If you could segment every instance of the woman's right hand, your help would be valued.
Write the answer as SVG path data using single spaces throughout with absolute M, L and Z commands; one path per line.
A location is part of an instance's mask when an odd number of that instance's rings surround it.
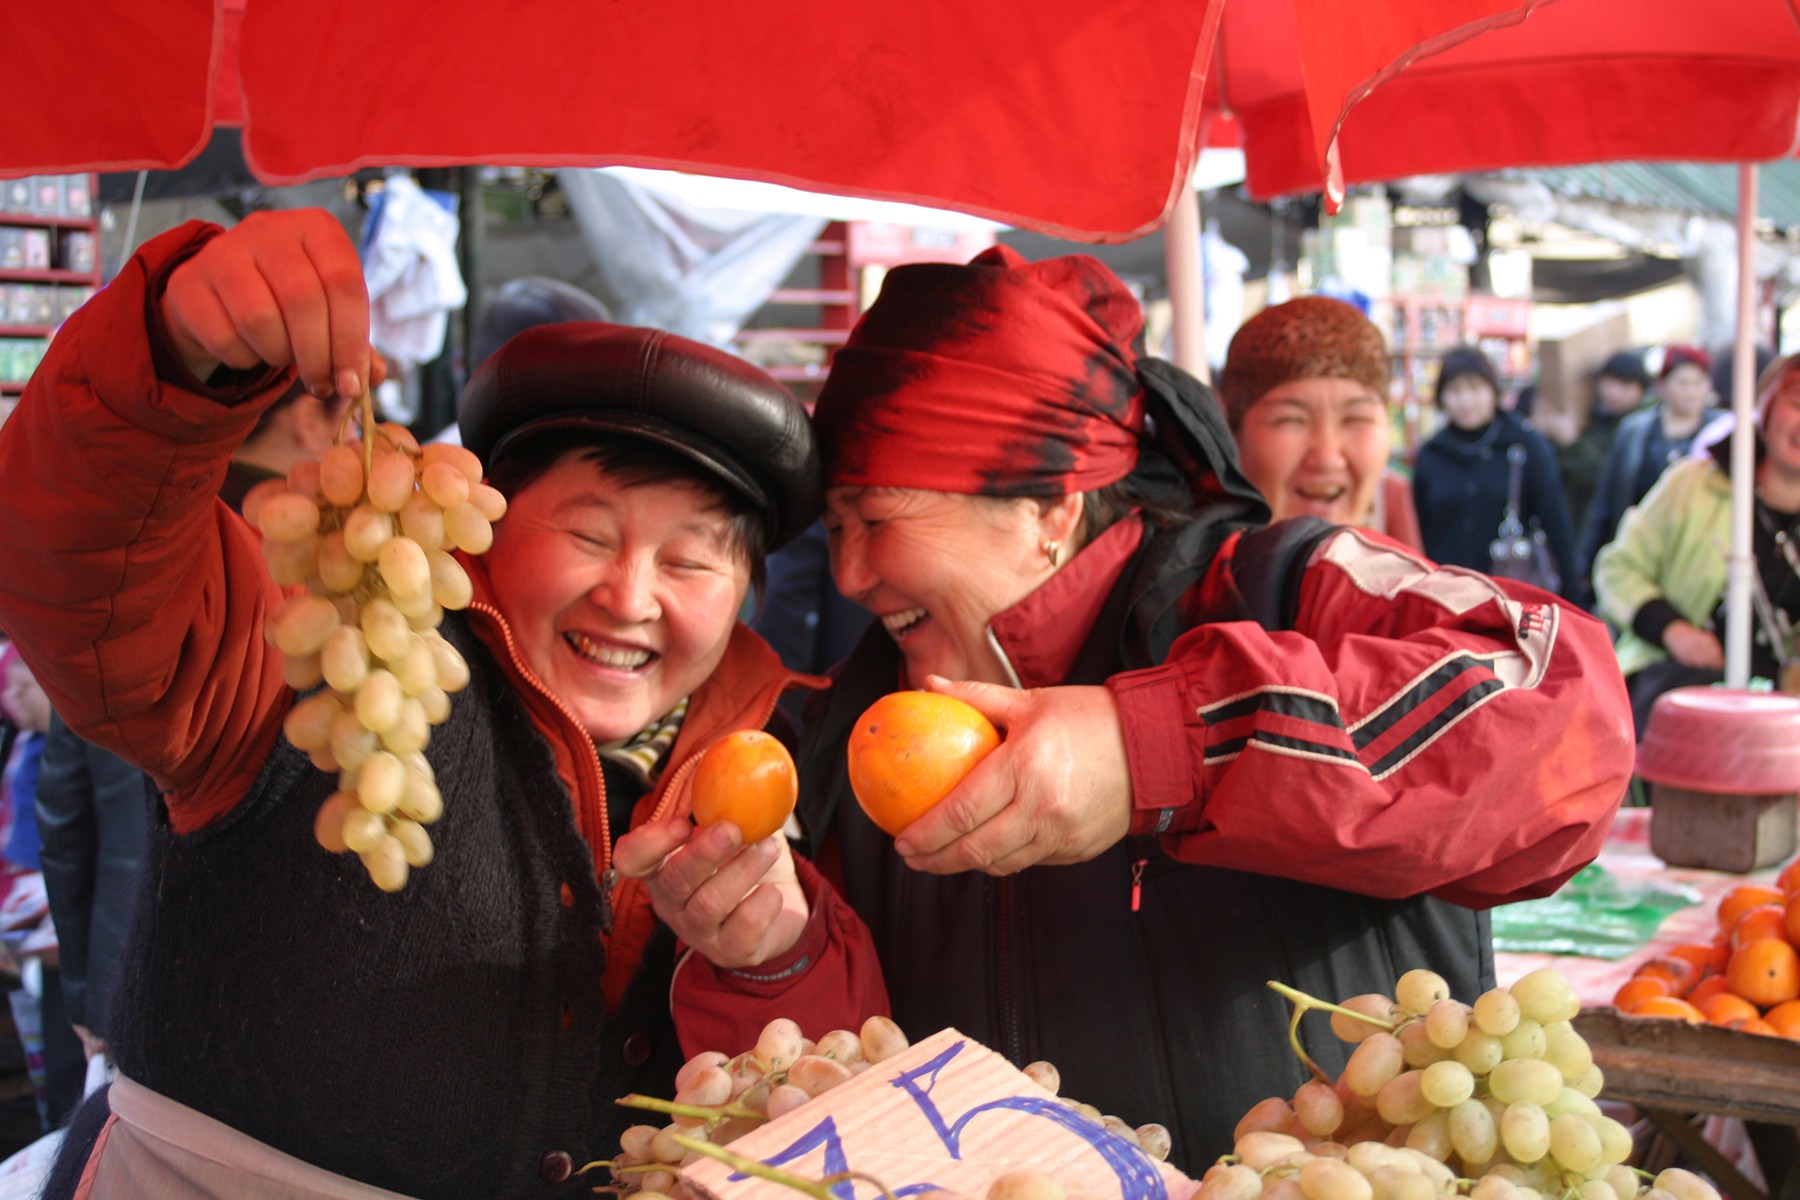
M 1699 669 L 1722 670 L 1724 666 L 1724 655 L 1721 643 L 1715 635 L 1684 620 L 1676 620 L 1666 627 L 1663 634 L 1663 645 L 1673 660 L 1681 665 Z
M 319 209 L 256 212 L 210 242 L 171 274 L 160 304 L 174 349 L 195 378 L 204 382 L 220 364 L 237 369 L 295 366 L 302 383 L 316 396 L 355 396 L 380 382 L 386 368 L 369 342 L 369 301 L 359 255 L 339 220 Z

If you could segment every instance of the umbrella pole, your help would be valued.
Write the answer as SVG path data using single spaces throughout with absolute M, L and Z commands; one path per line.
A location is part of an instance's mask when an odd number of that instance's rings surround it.
M 1210 382 L 1210 371 L 1205 351 L 1204 293 L 1201 266 L 1200 238 L 1201 220 L 1198 194 L 1190 179 L 1182 189 L 1164 232 L 1166 264 L 1173 331 L 1173 360 L 1176 365 L 1205 382 Z
M 1725 682 L 1729 687 L 1745 687 L 1749 682 L 1751 580 L 1755 565 L 1752 552 L 1752 525 L 1755 483 L 1753 413 L 1755 314 L 1754 221 L 1757 208 L 1755 164 L 1739 164 L 1737 229 L 1738 243 L 1738 294 L 1733 366 L 1732 409 L 1735 418 L 1730 447 L 1731 480 L 1730 551 L 1728 556 Z

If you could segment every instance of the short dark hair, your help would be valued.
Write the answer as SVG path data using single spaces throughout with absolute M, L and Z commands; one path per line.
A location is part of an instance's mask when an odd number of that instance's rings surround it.
M 1472 375 L 1479 377 L 1488 383 L 1498 397 L 1502 391 L 1495 368 L 1485 352 L 1475 346 L 1460 346 L 1447 351 L 1442 357 L 1433 394 L 1433 403 L 1441 408 L 1443 393 L 1448 384 L 1457 378 Z
M 488 483 L 510 500 L 543 476 L 564 457 L 572 453 L 624 486 L 666 485 L 689 488 L 701 494 L 711 507 L 727 514 L 727 546 L 746 557 L 752 589 L 759 597 L 765 588 L 768 531 L 764 513 L 746 497 L 726 486 L 718 477 L 678 451 L 652 440 L 602 431 L 584 432 L 561 429 L 521 439 L 488 467 Z
M 590 294 L 566 282 L 542 276 L 524 276 L 508 281 L 487 298 L 471 336 L 467 365 L 471 373 L 509 339 L 518 333 L 538 325 L 580 320 L 610 322 L 612 317 L 605 304 Z
M 1180 472 L 1156 446 L 1141 441 L 1138 462 L 1131 472 L 1116 482 L 1086 493 L 1079 531 L 1079 545 L 1085 546 L 1133 511 L 1139 511 L 1155 529 L 1171 528 L 1193 519 L 1196 507 L 1191 487 Z
M 1597 372 L 1597 377 L 1615 379 L 1647 390 L 1651 384 L 1651 377 L 1640 353 L 1628 349 L 1613 354 Z

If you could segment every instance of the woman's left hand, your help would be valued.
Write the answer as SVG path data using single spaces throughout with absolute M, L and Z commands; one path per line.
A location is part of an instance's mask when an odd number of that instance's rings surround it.
M 974 869 L 998 876 L 1039 864 L 1065 864 L 1091 860 L 1121 840 L 1130 828 L 1132 793 L 1129 769 L 1116 701 L 1104 686 L 1065 686 L 1023 691 L 990 684 L 952 682 L 934 676 L 927 679 L 926 689 L 963 699 L 988 716 L 1004 733 L 1004 741 L 940 803 L 901 832 L 895 846 L 911 868 L 944 875 Z
M 622 836 L 614 846 L 613 865 L 621 874 L 644 881 L 657 915 L 688 945 L 718 967 L 730 969 L 753 966 L 780 956 L 797 944 L 810 914 L 785 837 L 778 833 L 746 847 L 736 826 L 728 821 L 697 828 L 684 817 L 647 824 Z

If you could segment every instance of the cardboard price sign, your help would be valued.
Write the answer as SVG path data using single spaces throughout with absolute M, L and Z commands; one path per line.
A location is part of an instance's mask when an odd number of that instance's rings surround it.
M 816 1181 L 850 1171 L 881 1181 L 898 1198 L 939 1189 L 981 1197 L 994 1177 L 1026 1169 L 1054 1174 L 1067 1191 L 1126 1200 L 1188 1200 L 1199 1184 L 1075 1111 L 985 1046 L 948 1028 L 729 1144 L 732 1152 Z M 719 1200 L 795 1200 L 797 1193 L 782 1184 L 737 1174 L 730 1166 L 707 1158 L 680 1171 L 680 1179 L 697 1193 Z M 881 1195 L 875 1182 L 844 1179 L 831 1188 L 836 1200 L 871 1200 Z

